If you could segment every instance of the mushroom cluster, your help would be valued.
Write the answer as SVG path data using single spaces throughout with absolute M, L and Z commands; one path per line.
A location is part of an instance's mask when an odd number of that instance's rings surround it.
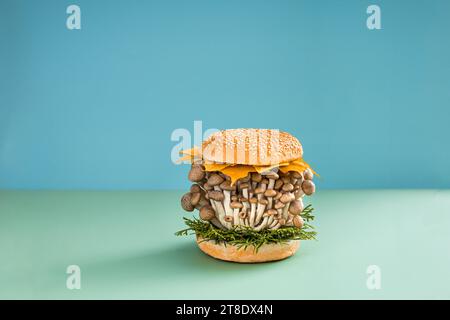
M 268 229 L 277 229 L 283 226 L 291 226 L 302 228 L 304 222 L 300 215 L 304 208 L 303 199 L 305 195 L 312 195 L 315 191 L 315 185 L 313 181 L 313 173 L 309 168 L 301 173 L 294 171 L 286 173 L 270 171 L 262 174 L 254 172 L 238 180 L 232 186 L 230 177 L 218 171 L 206 172 L 201 162 L 193 163 L 188 176 L 189 180 L 193 182 L 189 192 L 183 195 L 181 199 L 181 205 L 184 210 L 191 211 L 198 208 L 200 218 L 213 224 L 217 227 L 223 229 L 230 229 L 243 226 L 252 228 L 257 231 Z

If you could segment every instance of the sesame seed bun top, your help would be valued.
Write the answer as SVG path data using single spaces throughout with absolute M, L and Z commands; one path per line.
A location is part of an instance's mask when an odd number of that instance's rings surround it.
M 301 144 L 297 139 L 288 133 L 272 129 L 230 129 L 217 132 L 208 137 L 203 143 L 203 159 L 208 162 L 231 164 L 235 164 L 261 166 L 276 165 L 280 163 L 289 162 L 303 157 L 303 150 Z

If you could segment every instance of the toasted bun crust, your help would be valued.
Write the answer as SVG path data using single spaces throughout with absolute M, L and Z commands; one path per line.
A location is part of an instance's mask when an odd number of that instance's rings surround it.
M 254 247 L 240 248 L 229 244 L 225 246 L 224 244 L 217 243 L 214 241 L 203 241 L 202 237 L 197 237 L 197 244 L 202 251 L 208 255 L 217 259 L 234 262 L 243 263 L 256 263 L 281 260 L 289 257 L 295 254 L 300 245 L 300 240 L 292 240 L 283 244 L 265 244 L 260 247 L 257 252 L 254 251 Z
M 294 137 L 288 133 L 277 130 L 269 129 L 230 129 L 214 133 L 203 142 L 203 159 L 209 162 L 230 164 L 253 165 L 259 166 L 276 165 L 280 163 L 287 162 L 303 157 L 303 150 L 299 141 Z

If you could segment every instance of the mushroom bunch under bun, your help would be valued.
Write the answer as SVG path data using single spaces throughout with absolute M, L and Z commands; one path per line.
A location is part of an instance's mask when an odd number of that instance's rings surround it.
M 199 217 L 218 229 L 227 230 L 251 229 L 256 232 L 268 232 L 282 228 L 301 228 L 305 225 L 302 213 L 305 207 L 303 200 L 305 195 L 310 197 L 315 191 L 314 172 L 303 159 L 303 148 L 299 141 L 289 133 L 268 129 L 233 129 L 216 132 L 203 142 L 201 150 L 195 148 L 183 152 L 192 163 L 188 178 L 192 183 L 189 191 L 181 197 L 181 207 L 187 211 L 199 210 Z M 251 248 L 239 249 L 235 246 L 197 237 L 198 247 L 207 254 L 222 260 L 241 262 L 259 262 L 284 259 L 294 254 L 299 246 L 299 240 L 291 240 L 281 244 L 265 244 L 256 251 Z

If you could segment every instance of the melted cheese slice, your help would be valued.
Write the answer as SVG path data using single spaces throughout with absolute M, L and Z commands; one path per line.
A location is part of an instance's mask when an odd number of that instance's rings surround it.
M 230 177 L 231 181 L 231 185 L 234 185 L 235 182 L 240 179 L 245 177 L 251 172 L 255 172 L 255 170 L 253 166 L 238 165 L 232 165 L 234 166 L 229 166 L 222 170 L 220 171 L 224 174 Z
M 310 169 L 315 175 L 319 176 L 311 167 L 311 166 L 302 159 L 297 159 L 291 162 L 290 162 L 288 166 L 282 167 L 279 168 L 281 172 L 286 173 L 290 171 L 295 171 L 301 173 L 305 171 L 306 169 Z
M 281 172 L 286 173 L 290 171 L 296 171 L 302 173 L 309 168 L 317 175 L 306 162 L 302 159 L 298 159 L 288 163 L 283 163 L 279 165 L 265 166 L 236 165 L 222 164 L 205 164 L 205 170 L 209 172 L 212 171 L 219 171 L 226 175 L 230 177 L 232 186 L 237 180 L 246 177 L 250 173 L 255 172 L 262 173 L 278 167 Z
M 232 166 L 229 164 L 222 164 L 210 163 L 206 163 L 204 164 L 205 168 L 205 171 L 221 171 L 225 169 L 226 168 Z
M 214 171 L 218 171 L 230 177 L 232 186 L 237 180 L 245 177 L 252 172 L 264 173 L 274 168 L 279 168 L 280 172 L 286 173 L 290 171 L 296 171 L 302 174 L 307 168 L 311 169 L 313 173 L 317 175 L 317 173 L 302 159 L 297 159 L 290 162 L 282 163 L 277 165 L 263 166 L 239 165 L 224 164 L 214 163 L 204 163 L 205 171 L 211 172 Z M 178 161 L 199 159 L 203 158 L 202 157 L 200 148 L 194 147 L 195 148 L 180 152 L 186 155 Z

